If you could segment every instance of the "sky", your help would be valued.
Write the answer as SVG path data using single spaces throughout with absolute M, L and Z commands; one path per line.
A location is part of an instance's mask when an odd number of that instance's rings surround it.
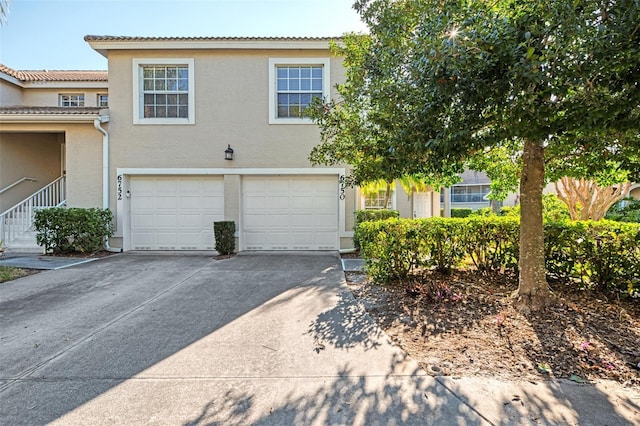
M 107 70 L 107 60 L 88 45 L 83 39 L 85 35 L 139 36 L 233 36 L 238 37 L 257 36 L 339 36 L 347 32 L 365 32 L 366 27 L 352 8 L 353 0 L 127 0 L 10 0 L 7 21 L 0 28 L 0 63 L 17 70 Z

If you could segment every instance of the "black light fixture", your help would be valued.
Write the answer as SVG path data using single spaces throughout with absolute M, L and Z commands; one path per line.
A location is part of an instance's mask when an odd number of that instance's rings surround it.
M 233 156 L 234 150 L 228 144 L 228 148 L 225 151 L 225 160 L 233 160 Z

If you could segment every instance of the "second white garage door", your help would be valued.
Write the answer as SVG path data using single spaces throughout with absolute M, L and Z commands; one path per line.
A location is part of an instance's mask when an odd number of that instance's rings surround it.
M 248 250 L 336 250 L 338 246 L 338 179 L 334 176 L 244 176 L 242 186 L 242 221 L 243 249 Z
M 143 176 L 130 178 L 131 201 L 131 249 L 136 250 L 211 250 L 215 248 L 213 236 L 213 222 L 224 219 L 224 186 L 222 177 L 184 176 Z

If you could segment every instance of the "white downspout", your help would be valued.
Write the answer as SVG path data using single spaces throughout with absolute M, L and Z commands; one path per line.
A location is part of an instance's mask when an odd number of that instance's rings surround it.
M 109 117 L 105 115 L 99 115 L 97 119 L 94 120 L 94 126 L 103 136 L 103 141 L 102 147 L 103 149 L 102 162 L 103 194 L 103 208 L 108 210 L 109 206 L 109 134 L 105 129 L 101 127 L 101 123 L 109 123 Z M 119 253 L 123 251 L 122 248 L 111 247 L 109 243 L 109 237 L 107 237 L 104 243 L 104 247 L 107 251 Z

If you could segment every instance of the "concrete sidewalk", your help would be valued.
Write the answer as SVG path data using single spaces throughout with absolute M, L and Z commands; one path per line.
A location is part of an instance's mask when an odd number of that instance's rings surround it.
M 256 424 L 275 425 L 298 424 L 441 424 L 631 424 L 638 419 L 640 401 L 635 393 L 615 388 L 578 386 L 565 383 L 537 384 L 500 383 L 492 380 L 431 378 L 389 339 L 356 302 L 345 284 L 337 254 L 243 254 L 219 262 L 206 255 L 125 254 L 62 270 L 45 272 L 3 284 L 0 290 L 0 417 L 5 424 Z
M 92 258 L 64 257 L 62 256 L 49 256 L 41 254 L 27 253 L 9 253 L 0 259 L 0 266 L 34 269 L 43 270 L 56 270 L 70 267 L 97 260 L 98 259 Z

